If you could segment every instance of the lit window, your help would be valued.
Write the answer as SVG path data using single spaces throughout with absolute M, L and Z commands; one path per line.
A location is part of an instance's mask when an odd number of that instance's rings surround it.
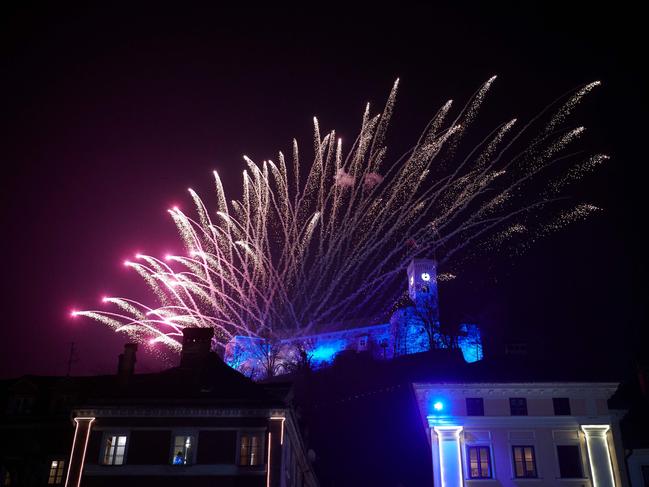
M 478 479 L 491 478 L 491 467 L 490 450 L 488 446 L 469 446 L 467 449 L 467 455 L 469 462 L 469 478 L 474 479 Z
M 515 471 L 515 478 L 536 478 L 537 476 L 536 464 L 534 446 L 514 446 L 513 451 Z
M 194 442 L 193 436 L 185 435 L 176 435 L 174 438 L 174 442 L 171 463 L 174 465 L 185 465 L 192 462 L 192 450 Z
M 525 398 L 509 398 L 510 406 L 510 414 L 513 416 L 525 416 L 528 414 L 527 409 L 527 402 Z
M 484 405 L 483 398 L 466 398 L 466 402 L 467 414 L 469 416 L 484 416 Z
M 262 433 L 242 433 L 240 438 L 239 465 L 242 466 L 256 466 L 262 464 Z
M 52 484 L 54 485 L 61 484 L 63 476 L 65 464 L 64 460 L 52 460 L 50 467 L 48 480 L 48 484 Z
M 104 447 L 104 453 L 102 461 L 102 465 L 122 465 L 124 462 L 127 439 L 127 435 L 108 435 L 105 440 Z
M 582 462 L 581 462 L 579 446 L 577 445 L 557 445 L 557 455 L 559 464 L 560 476 L 562 478 L 583 478 Z
M 555 415 L 571 415 L 571 411 L 569 398 L 553 398 L 553 406 Z

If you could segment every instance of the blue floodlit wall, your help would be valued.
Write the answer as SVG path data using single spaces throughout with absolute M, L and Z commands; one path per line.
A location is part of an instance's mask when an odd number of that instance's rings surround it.
M 460 330 L 463 334 L 458 339 L 458 345 L 462 352 L 465 361 L 471 363 L 479 361 L 484 358 L 482 340 L 480 329 L 476 324 L 462 324 Z
M 395 357 L 428 351 L 432 344 L 423 322 L 439 323 L 436 262 L 429 259 L 413 259 L 408 267 L 408 289 L 409 303 L 393 313 L 388 323 L 352 328 L 283 340 L 272 344 L 272 357 L 276 358 L 274 374 L 290 373 L 292 364 L 300 361 L 299 348 L 307 353 L 311 367 L 317 370 L 330 365 L 342 351 L 353 351 L 367 353 L 377 359 L 388 360 Z M 269 343 L 254 337 L 237 336 L 226 345 L 224 359 L 228 365 L 253 378 L 263 378 L 267 376 Z M 457 342 L 465 361 L 471 363 L 483 359 L 482 339 L 479 327 L 474 324 L 462 324 Z M 432 338 L 434 348 L 447 348 L 449 340 L 438 332 Z
M 348 350 L 372 354 L 375 359 L 388 360 L 398 356 L 429 351 L 428 335 L 418 320 L 412 319 L 412 314 L 407 309 L 396 312 L 390 323 L 338 331 L 294 339 L 283 340 L 273 345 L 279 364 L 277 374 L 285 373 L 290 371 L 288 364 L 296 362 L 296 343 L 305 344 L 312 368 L 316 370 L 331 365 L 339 353 Z M 227 364 L 252 378 L 259 379 L 266 377 L 264 353 L 268 353 L 268 348 L 260 338 L 237 336 L 227 344 L 224 358 Z M 475 362 L 483 359 L 482 342 L 479 326 L 473 324 L 465 324 L 461 326 L 462 335 L 458 339 L 458 345 L 466 362 Z M 436 348 L 446 348 L 445 344 L 439 339 L 436 344 Z
M 296 345 L 301 344 L 308 353 L 311 367 L 316 370 L 331 365 L 338 354 L 346 350 L 369 353 L 377 359 L 388 359 L 393 357 L 393 350 L 389 324 L 381 324 L 372 326 L 350 329 L 291 339 L 283 340 L 273 344 L 274 351 L 279 357 L 280 367 L 279 373 L 289 372 L 288 364 L 298 361 Z M 237 336 L 226 345 L 224 360 L 228 365 L 253 378 L 262 378 L 266 374 L 264 354 L 268 352 L 268 347 L 261 338 Z

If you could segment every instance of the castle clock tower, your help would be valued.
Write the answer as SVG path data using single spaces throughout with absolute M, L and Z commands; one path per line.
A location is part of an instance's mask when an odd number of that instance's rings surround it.
M 421 303 L 431 304 L 436 308 L 438 301 L 437 278 L 436 260 L 428 259 L 413 259 L 408 266 L 407 270 L 409 295 L 413 302 L 417 305 Z

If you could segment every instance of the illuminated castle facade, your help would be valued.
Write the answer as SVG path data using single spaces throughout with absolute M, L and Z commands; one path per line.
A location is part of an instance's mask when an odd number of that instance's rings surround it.
M 462 324 L 454 337 L 443 333 L 440 324 L 436 261 L 428 259 L 413 259 L 407 269 L 409 299 L 390 316 L 389 320 L 335 324 L 329 325 L 322 332 L 275 342 L 254 337 L 237 336 L 226 345 L 224 360 L 228 365 L 253 378 L 260 378 L 290 372 L 292 368 L 307 365 L 315 370 L 330 365 L 337 356 L 344 353 L 366 353 L 378 360 L 389 360 L 399 356 L 425 352 L 433 348 L 459 348 L 466 362 L 475 362 L 483 359 L 482 341 L 479 327 L 474 324 Z

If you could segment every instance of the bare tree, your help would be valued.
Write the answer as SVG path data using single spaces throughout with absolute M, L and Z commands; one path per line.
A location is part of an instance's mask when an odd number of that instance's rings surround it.
M 268 331 L 262 333 L 260 339 L 255 341 L 254 351 L 254 355 L 260 365 L 263 378 L 270 378 L 279 374 L 283 367 L 282 353 L 284 346 L 280 340 Z
M 316 342 L 312 339 L 302 339 L 291 344 L 291 350 L 286 355 L 284 365 L 285 369 L 290 372 L 298 372 L 311 370 L 313 365 L 312 354 Z
M 428 340 L 429 349 L 442 348 L 459 348 L 459 338 L 463 333 L 459 324 L 452 320 L 440 320 L 438 304 L 436 300 L 430 299 L 418 299 L 411 308 L 413 317 L 425 332 Z

